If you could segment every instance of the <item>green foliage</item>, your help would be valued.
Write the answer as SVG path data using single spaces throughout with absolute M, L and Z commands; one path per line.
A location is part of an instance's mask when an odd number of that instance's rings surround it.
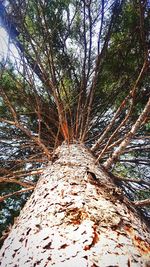
M 105 60 L 103 63 L 102 72 L 100 73 L 99 86 L 97 89 L 99 93 L 96 94 L 105 96 L 111 94 L 115 95 L 116 100 L 116 104 L 118 107 L 120 103 L 132 88 L 139 73 L 143 63 L 145 55 L 145 49 L 143 43 L 141 39 L 140 25 L 140 18 L 138 5 L 133 1 L 126 1 L 123 7 L 122 11 L 118 17 L 114 28 L 111 37 L 109 47 Z M 136 102 L 140 104 L 144 100 L 145 100 L 142 106 L 142 109 L 148 99 L 145 99 L 145 93 L 142 95 L 143 90 L 141 90 L 142 84 L 140 84 L 138 92 L 138 98 Z M 144 25 L 145 35 L 149 34 L 148 26 L 150 22 L 149 17 L 145 17 Z M 144 87 L 145 89 L 146 84 L 146 80 L 144 83 Z M 147 83 L 148 90 L 149 92 L 149 87 Z M 145 78 L 149 81 L 148 77 Z M 139 108 L 137 105 L 137 111 Z
M 141 200 L 145 199 L 148 198 L 146 199 L 150 198 L 150 191 L 147 189 L 148 190 L 144 189 L 146 190 L 143 189 L 142 191 L 142 189 L 136 192 L 136 199 Z
M 1 247 L 3 243 L 3 237 L 4 233 L 10 230 L 14 222 L 14 221 L 19 214 L 21 209 L 24 205 L 26 203 L 27 199 L 30 195 L 30 193 L 25 193 L 27 194 L 23 194 L 20 198 L 20 196 L 15 196 L 8 199 L 3 202 L 0 203 L 0 239 L 0 247 Z M 7 184 L 5 186 L 1 186 L 0 191 L 1 196 L 4 194 L 12 192 L 16 192 L 15 191 L 20 189 L 20 187 L 18 186 L 13 185 L 11 186 Z

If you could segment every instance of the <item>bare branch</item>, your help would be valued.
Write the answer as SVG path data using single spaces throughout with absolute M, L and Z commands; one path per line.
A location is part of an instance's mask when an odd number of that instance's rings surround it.
M 23 132 L 35 143 L 43 150 L 45 154 L 48 158 L 50 161 L 51 157 L 51 154 L 49 150 L 40 139 L 40 138 L 33 136 L 32 132 L 28 129 L 24 125 L 17 121 L 18 122 L 12 121 L 10 121 L 6 119 L 0 118 L 1 123 L 2 122 L 9 123 L 7 124 L 13 125 L 17 128 L 21 130 Z
M 101 0 L 101 5 L 102 5 L 101 9 L 102 7 L 101 15 L 101 19 L 99 32 L 98 37 L 98 46 L 97 51 L 98 49 L 98 55 L 100 52 L 100 48 L 101 40 L 101 36 L 103 27 L 104 15 L 104 0 Z
M 131 129 L 125 137 L 125 138 L 121 143 L 117 149 L 116 149 L 112 155 L 104 164 L 105 168 L 108 169 L 117 161 L 120 156 L 124 151 L 127 146 L 128 145 L 135 134 L 137 130 L 138 130 L 149 114 L 150 112 L 150 97 L 143 111 L 135 123 L 132 127 Z
M 144 184 L 150 186 L 150 182 L 147 181 L 143 179 L 130 178 L 126 178 L 116 175 L 113 174 L 113 178 L 120 181 L 129 182 L 141 184 Z
M 23 182 L 15 179 L 15 176 L 14 178 L 10 178 L 0 177 L 0 183 L 12 183 L 17 184 L 21 186 L 29 188 L 35 184 L 31 182 Z
M 134 201 L 133 204 L 138 207 L 139 205 L 139 207 L 146 206 L 150 206 L 150 199 L 144 199 L 146 200 Z
M 13 172 L 13 178 L 12 175 L 8 173 L 7 178 L 10 179 L 8 178 L 15 179 L 16 179 L 24 177 L 33 175 L 42 174 L 43 173 L 43 169 L 42 168 L 40 169 L 33 170 L 29 171 L 31 170 L 27 171 L 21 171 Z M 3 180 L 3 177 L 2 178 Z
M 33 187 L 30 187 L 26 189 L 20 190 L 16 192 L 11 193 L 0 197 L 0 202 L 4 201 L 5 200 L 10 197 L 15 196 L 13 195 L 18 195 L 29 191 L 34 190 L 35 187 L 31 186 Z
M 122 102 L 118 109 L 117 110 L 113 118 L 103 133 L 94 145 L 92 146 L 91 151 L 93 152 L 97 150 L 99 146 L 102 142 L 107 134 L 111 129 L 115 122 L 118 117 L 123 109 L 124 109 L 129 99 L 134 97 L 138 86 L 141 79 L 145 73 L 148 69 L 148 62 L 146 57 L 146 60 L 144 62 L 138 77 L 133 87 L 130 91 L 128 95 L 126 97 Z M 125 124 L 129 117 L 131 112 L 131 110 L 129 110 L 129 111 L 125 118 L 115 131 L 112 136 L 109 140 L 105 149 L 106 150 L 110 143 L 113 138 L 120 128 Z
M 81 128 L 80 133 L 80 139 L 82 142 L 84 141 L 88 130 L 90 119 L 90 118 L 92 107 L 93 100 L 96 87 L 98 79 L 98 76 L 101 71 L 101 68 L 102 60 L 104 60 L 108 46 L 109 41 L 111 36 L 112 30 L 112 28 L 118 15 L 118 12 L 116 8 L 114 8 L 113 12 L 109 25 L 107 33 L 105 37 L 105 39 L 103 47 L 100 53 L 97 57 L 95 65 L 95 69 L 94 71 L 95 73 L 93 77 L 91 86 L 85 103 L 83 112 Z

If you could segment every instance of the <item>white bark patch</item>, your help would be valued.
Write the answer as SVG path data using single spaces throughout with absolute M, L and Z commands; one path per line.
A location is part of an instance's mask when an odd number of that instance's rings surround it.
M 35 190 L 23 209 L 9 236 L 6 240 L 1 250 L 1 267 L 31 267 L 38 266 L 42 267 L 49 266 L 64 267 L 69 266 L 73 267 L 84 266 L 92 267 L 101 266 L 103 267 L 108 266 L 133 266 L 148 266 L 149 258 L 148 229 L 135 212 L 127 206 L 125 198 L 118 195 L 116 188 L 111 180 L 100 168 L 95 165 L 95 160 L 89 152 L 81 145 L 74 144 L 69 146 L 63 145 L 56 151 L 58 159 L 49 165 L 40 179 Z M 89 170 L 92 175 L 89 175 Z

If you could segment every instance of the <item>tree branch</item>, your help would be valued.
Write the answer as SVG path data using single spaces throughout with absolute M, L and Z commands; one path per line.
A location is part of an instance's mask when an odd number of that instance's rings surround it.
M 20 190 L 16 192 L 11 193 L 0 197 L 0 202 L 4 201 L 6 199 L 15 195 L 17 195 L 27 192 L 31 190 L 34 190 L 35 187 L 31 186 L 33 187 L 30 187 L 26 189 Z
M 148 182 L 142 179 L 128 178 L 126 178 L 119 176 L 113 174 L 113 178 L 117 180 L 127 182 L 131 182 L 140 184 L 144 184 L 150 186 L 150 182 Z
M 139 207 L 146 206 L 150 206 L 150 199 L 144 199 L 146 200 L 135 201 L 132 203 L 136 206 L 141 206 Z
M 127 103 L 127 102 L 130 98 L 135 96 L 135 92 L 136 92 L 138 86 L 141 79 L 147 70 L 148 68 L 148 62 L 146 57 L 146 60 L 144 62 L 140 72 L 137 79 L 136 79 L 135 83 L 133 87 L 130 91 L 129 93 L 122 102 L 118 109 L 117 110 L 113 118 L 103 133 L 94 145 L 92 146 L 91 151 L 94 152 L 98 149 L 99 146 L 102 142 L 107 134 L 111 129 L 115 122 L 118 117 L 123 109 L 124 109 Z M 127 121 L 129 116 L 130 116 L 130 111 L 129 111 L 125 118 L 118 127 L 115 131 L 114 133 L 113 131 L 112 137 L 110 137 L 108 142 L 105 148 L 105 151 L 108 146 L 109 146 L 110 142 L 114 136 L 118 131 L 126 122 Z M 102 155 L 98 156 L 101 157 Z
M 138 130 L 149 114 L 150 112 L 150 97 L 143 111 L 135 123 L 132 127 L 131 129 L 126 135 L 124 139 L 119 146 L 113 153 L 111 157 L 104 163 L 104 167 L 107 169 L 109 169 L 118 159 L 128 145 L 135 134 L 137 130 Z
M 14 177 L 10 178 L 0 177 L 0 183 L 12 183 L 17 184 L 24 187 L 31 188 L 29 187 L 33 186 L 34 183 L 30 182 L 22 182 L 18 180 L 15 179 L 15 177 L 13 178 Z

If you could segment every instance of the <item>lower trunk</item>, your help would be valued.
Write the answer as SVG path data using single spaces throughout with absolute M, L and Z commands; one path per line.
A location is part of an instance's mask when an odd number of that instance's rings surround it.
M 119 266 L 123 267 L 128 266 L 150 266 L 149 252 L 150 248 L 148 241 L 148 230 L 146 225 L 142 221 L 132 206 L 126 199 L 107 174 L 102 171 L 99 167 L 95 165 L 95 160 L 91 154 L 82 145 L 76 144 L 68 146 L 63 144 L 58 150 L 53 160 L 49 165 L 40 179 L 35 190 L 23 209 L 18 219 L 12 229 L 1 250 L 1 266 L 22 267 L 46 266 L 67 267 L 86 266 L 90 267 L 99 266 L 103 267 L 108 266 Z

